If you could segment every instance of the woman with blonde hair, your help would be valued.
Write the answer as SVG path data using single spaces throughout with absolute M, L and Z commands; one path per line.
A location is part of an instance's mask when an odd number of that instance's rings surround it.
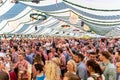
M 76 65 L 75 61 L 71 59 L 71 61 L 70 59 L 67 63 L 67 72 L 72 72 L 70 73 L 76 74 Z
M 58 57 L 54 57 L 53 59 L 52 57 L 52 61 L 58 65 L 59 67 L 60 63 L 60 59 Z
M 51 61 L 46 61 L 45 68 L 45 76 L 46 76 L 45 80 L 60 80 L 59 68 L 55 62 Z
M 60 59 L 58 57 L 54 57 L 53 59 L 52 57 L 52 61 L 56 64 L 57 64 L 59 72 L 60 77 L 62 78 L 62 76 L 60 66 Z

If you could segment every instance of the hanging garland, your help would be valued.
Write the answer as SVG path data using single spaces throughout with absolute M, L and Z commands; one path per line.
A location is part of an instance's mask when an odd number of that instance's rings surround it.
M 108 22 L 100 21 L 92 20 L 88 18 L 84 17 L 80 15 L 78 15 L 81 20 L 82 18 L 82 20 L 93 24 L 105 26 L 111 26 L 120 25 L 120 21 L 116 21 Z M 52 16 L 56 18 L 57 16 L 50 15 L 48 16 Z M 107 24 L 109 23 L 115 23 L 113 24 Z M 65 16 L 60 16 L 63 17 Z M 58 17 L 58 19 L 59 19 L 59 18 Z M 96 22 L 96 23 L 95 24 L 95 22 Z M 104 24 L 101 24 L 102 23 Z
M 103 9 L 99 9 L 91 8 L 79 5 L 73 3 L 66 0 L 63 0 L 63 1 L 72 5 L 74 5 L 85 9 L 97 11 L 106 11 L 104 12 L 109 11 L 120 11 L 120 9 L 111 10 Z
M 119 20 L 117 21 L 111 21 L 107 22 L 94 20 L 90 19 L 80 15 L 75 12 L 75 15 L 76 13 L 79 17 L 79 18 L 83 20 L 97 25 L 110 26 L 120 25 L 120 21 Z M 45 14 L 51 16 L 56 17 L 58 16 L 55 16 L 51 15 L 46 12 Z M 56 13 L 56 12 L 53 14 L 58 14 L 60 12 Z M 61 16 L 59 17 L 63 17 L 65 16 Z M 102 23 L 104 24 L 99 24 Z M 66 10 L 65 12 L 67 12 Z M 96 22 L 96 23 L 95 24 L 95 22 Z M 110 23 L 110 24 L 109 25 L 109 23 Z M 112 23 L 114 24 L 111 24 Z
M 114 23 L 112 24 L 111 24 L 101 21 L 92 20 L 79 15 L 79 18 L 86 22 L 91 23 L 96 25 L 107 26 L 111 26 L 120 25 L 120 23 L 116 23 L 116 22 L 120 22 L 120 21 L 114 21 L 110 23 Z M 96 23 L 95 24 L 95 22 L 96 22 Z M 101 24 L 102 23 L 104 24 Z
M 30 13 L 30 18 L 34 19 L 35 20 L 46 20 L 47 19 L 46 15 L 36 13 L 32 13 L 31 15 Z M 40 17 L 40 18 L 39 19 L 39 17 Z

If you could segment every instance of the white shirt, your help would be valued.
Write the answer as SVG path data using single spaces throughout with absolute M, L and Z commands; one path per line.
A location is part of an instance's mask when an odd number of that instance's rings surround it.
M 88 77 L 87 80 L 94 80 L 94 78 L 92 77 Z M 102 80 L 105 80 L 105 78 L 103 74 L 102 76 Z M 98 74 L 94 73 L 96 74 L 92 74 L 98 76 Z
M 4 57 L 6 54 L 1 52 L 0 53 L 0 57 Z

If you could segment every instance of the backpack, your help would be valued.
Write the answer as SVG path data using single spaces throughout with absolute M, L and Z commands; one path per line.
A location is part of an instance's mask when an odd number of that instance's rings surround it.
M 90 76 L 95 80 L 103 80 L 102 77 L 103 76 L 99 76 L 94 75 Z

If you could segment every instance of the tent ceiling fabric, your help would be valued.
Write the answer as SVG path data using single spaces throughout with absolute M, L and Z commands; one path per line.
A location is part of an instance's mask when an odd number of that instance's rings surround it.
M 115 28 L 117 26 L 107 26 L 103 27 L 99 25 L 97 25 L 89 24 L 90 29 L 96 33 L 102 35 L 104 35 Z
M 3 4 L 0 4 L 0 34 L 4 33 L 15 34 L 13 33 L 20 34 L 37 34 L 35 33 L 41 34 L 40 32 L 42 31 L 42 34 L 46 32 L 45 30 L 47 29 L 51 34 L 57 32 L 54 30 L 58 30 L 60 28 L 57 26 L 61 26 L 62 22 L 64 22 L 67 24 L 69 24 L 78 27 L 82 29 L 80 25 L 81 25 L 81 20 L 85 22 L 86 24 L 90 26 L 91 30 L 92 30 L 98 34 L 103 35 L 104 35 L 111 32 L 112 31 L 116 31 L 116 26 L 119 26 L 120 24 L 120 10 L 118 6 L 119 6 L 120 1 L 118 0 L 115 1 L 111 0 L 89 0 L 44 0 L 37 4 L 35 3 L 24 1 L 20 1 L 16 4 L 14 3 L 10 3 L 10 1 L 8 0 L 3 0 Z M 42 12 L 46 15 L 47 15 L 47 19 L 43 21 L 36 20 L 32 20 L 31 21 L 30 14 L 35 13 L 39 13 Z M 72 24 L 69 19 L 70 19 L 70 12 L 77 14 L 78 18 L 78 22 L 77 20 L 76 24 Z M 34 26 L 35 28 L 36 25 L 38 28 L 39 29 L 35 30 Z M 109 2 L 109 4 L 106 4 L 106 2 Z M 57 27 L 59 28 L 55 29 L 53 29 Z M 52 28 L 51 30 L 48 28 Z M 67 30 L 68 32 L 71 30 Z M 62 33 L 63 32 L 59 33 L 62 34 Z M 113 5 L 112 7 L 110 6 Z M 51 18 L 49 17 L 52 16 Z M 46 23 L 43 22 L 45 21 Z M 54 26 L 56 27 L 53 27 Z
M 91 23 L 98 24 L 103 25 L 101 24 L 105 25 L 109 25 L 112 24 L 110 25 L 115 24 L 120 24 L 120 11 L 115 12 L 117 11 L 112 12 L 114 11 L 98 11 L 86 9 L 79 6 L 78 6 L 65 2 L 65 3 L 68 7 L 79 15 L 82 19 L 87 21 Z
M 120 36 L 120 26 L 116 26 L 116 27 L 106 34 L 104 35 L 108 37 L 113 37 Z
M 67 9 L 67 7 L 63 2 L 62 0 L 58 0 L 57 4 L 56 5 L 56 0 L 44 0 L 46 1 L 42 1 L 38 4 L 33 3 L 31 2 L 27 2 L 21 1 L 22 4 L 23 2 L 23 4 L 31 7 L 35 9 L 39 10 L 43 12 L 56 12 L 61 11 Z
M 82 6 L 87 9 L 91 9 L 102 10 L 120 10 L 119 7 L 120 0 L 114 0 L 116 1 L 110 0 L 62 0 L 64 1 L 75 4 L 81 6 Z M 109 4 L 105 4 L 108 3 L 109 2 Z M 112 5 L 112 6 L 111 7 L 111 5 Z

